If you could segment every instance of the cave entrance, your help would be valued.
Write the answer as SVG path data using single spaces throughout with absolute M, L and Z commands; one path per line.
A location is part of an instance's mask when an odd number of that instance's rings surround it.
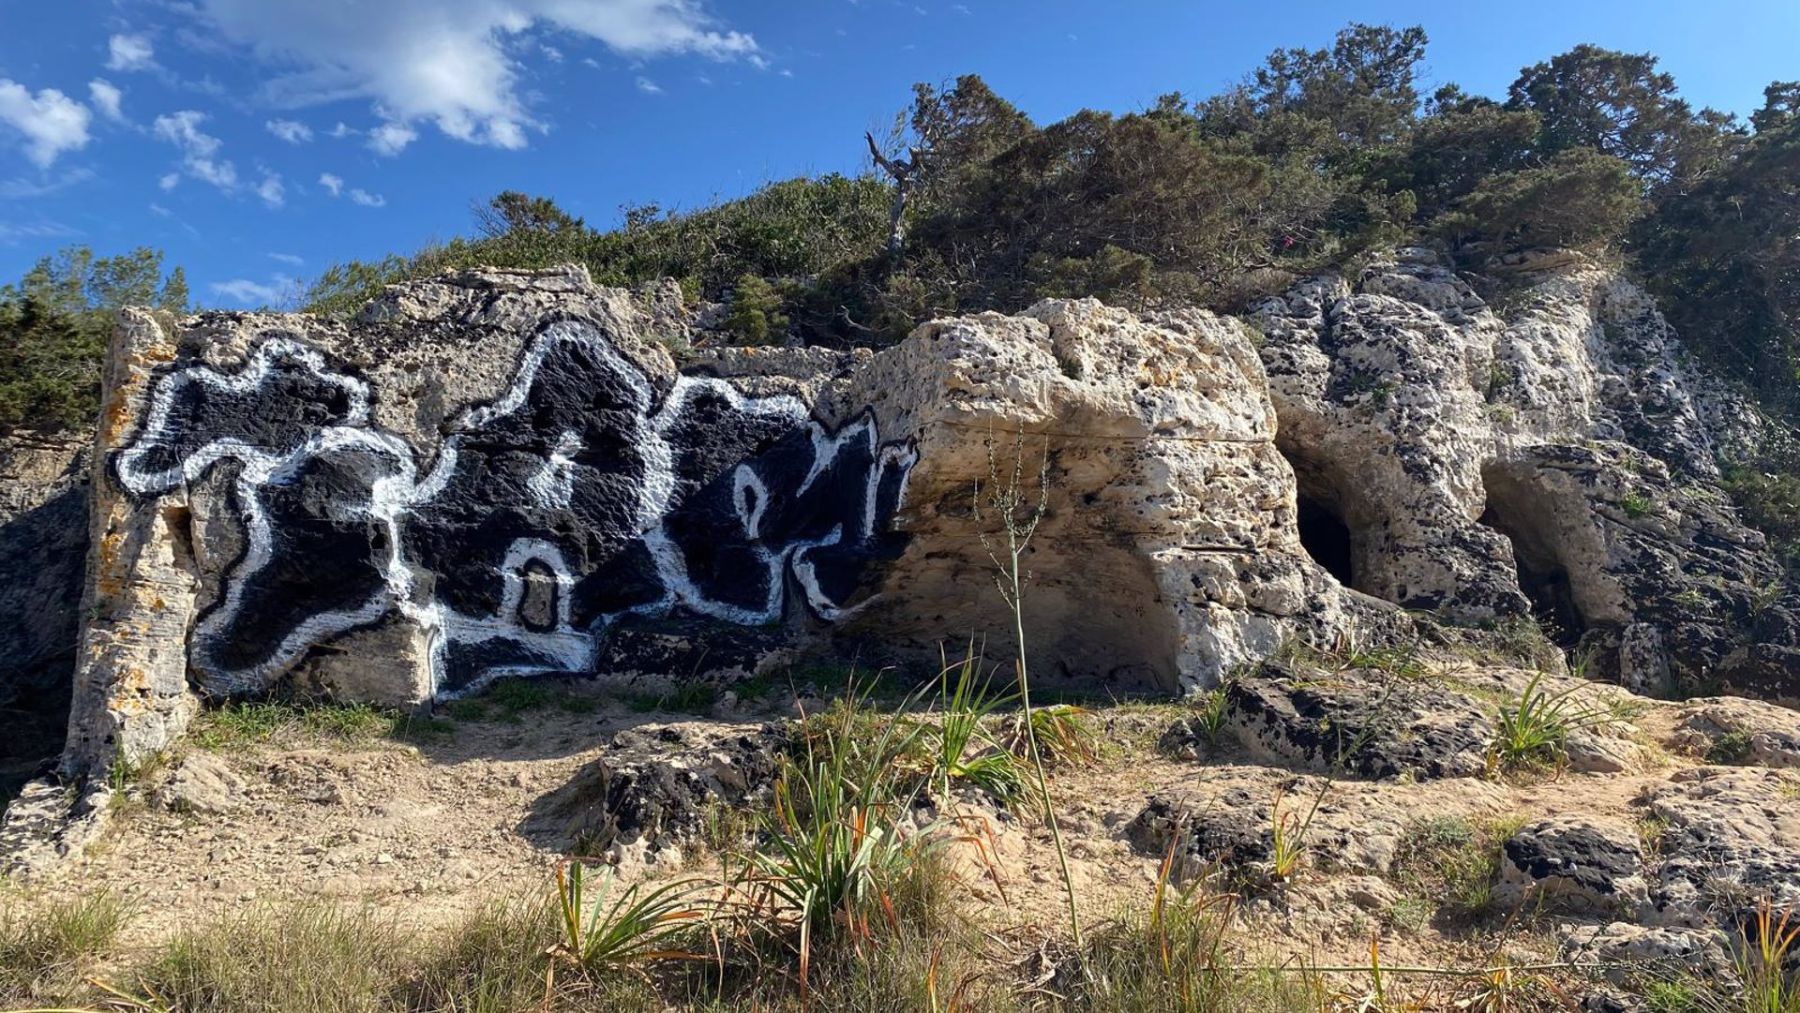
M 1556 644 L 1566 650 L 1576 647 L 1588 625 L 1554 534 L 1557 529 L 1549 510 L 1549 498 L 1524 478 L 1503 467 L 1490 466 L 1482 470 L 1488 500 L 1478 522 L 1503 534 L 1511 544 L 1520 591 L 1530 600 L 1535 617 Z
M 1297 446 L 1278 442 L 1278 448 L 1294 472 L 1296 484 L 1296 522 L 1301 546 L 1313 560 L 1346 587 L 1357 587 L 1360 552 L 1351 519 L 1354 515 L 1344 481 L 1324 462 Z
M 1355 572 L 1350 529 L 1334 507 L 1325 501 L 1302 492 L 1297 498 L 1297 523 L 1299 536 L 1302 546 L 1311 558 L 1347 587 L 1354 585 Z

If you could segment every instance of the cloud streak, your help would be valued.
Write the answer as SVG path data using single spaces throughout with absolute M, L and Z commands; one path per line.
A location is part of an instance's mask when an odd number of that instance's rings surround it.
M 90 102 L 108 119 L 115 122 L 125 122 L 121 106 L 122 94 L 120 89 L 103 79 L 96 78 L 89 82 Z
M 222 145 L 218 139 L 201 131 L 198 127 L 208 118 L 206 114 L 195 110 L 183 110 L 175 113 L 157 117 L 153 124 L 153 132 L 156 137 L 173 145 L 181 151 L 183 171 L 189 176 L 228 192 L 237 188 L 239 182 L 236 169 L 232 162 L 217 157 Z M 163 189 L 173 189 L 174 183 L 168 174 L 158 182 Z
M 274 119 L 265 122 L 264 127 L 270 134 L 287 143 L 296 145 L 312 141 L 313 131 L 305 123 L 288 119 Z

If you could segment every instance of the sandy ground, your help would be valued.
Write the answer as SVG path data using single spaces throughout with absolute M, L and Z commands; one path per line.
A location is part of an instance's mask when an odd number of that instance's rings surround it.
M 601 754 L 610 735 L 626 727 L 693 716 L 635 713 L 603 701 L 587 714 L 546 706 L 507 720 L 457 721 L 452 732 L 415 746 L 384 739 L 350 743 L 296 734 L 215 752 L 245 781 L 241 805 L 229 815 L 201 817 L 168 812 L 146 797 L 129 803 L 101 843 L 38 894 L 55 897 L 105 884 L 130 898 L 138 911 L 125 932 L 126 948 L 151 946 L 185 925 L 258 903 L 318 899 L 366 905 L 430 928 L 500 896 L 547 892 L 559 854 L 529 829 L 534 808 Z M 1654 752 L 1644 769 L 1605 775 L 1558 774 L 1517 784 L 1469 778 L 1421 783 L 1323 780 L 1228 753 L 1199 762 L 1159 756 L 1153 741 L 1177 711 L 1171 706 L 1097 709 L 1089 718 L 1108 748 L 1097 765 L 1055 772 L 1051 785 L 1085 914 L 1095 920 L 1150 903 L 1162 857 L 1135 849 L 1125 831 L 1151 796 L 1179 795 L 1203 805 L 1234 792 L 1271 803 L 1285 785 L 1291 807 L 1326 791 L 1310 833 L 1309 868 L 1275 898 L 1242 908 L 1248 939 L 1268 960 L 1296 957 L 1329 963 L 1365 961 L 1371 935 L 1379 935 L 1388 961 L 1464 961 L 1486 944 L 1392 923 L 1398 888 L 1359 869 L 1363 855 L 1423 816 L 1463 815 L 1474 821 L 1575 812 L 1633 819 L 1632 799 L 1692 760 Z M 985 921 L 997 932 L 1058 924 L 1066 910 L 1048 829 L 1033 815 L 972 808 L 969 825 L 992 861 L 965 843 L 954 861 Z M 703 854 L 690 860 L 684 874 L 716 872 L 716 862 Z M 1659 735 L 1661 715 L 1654 711 L 1637 719 L 1646 738 Z M 1518 944 L 1532 953 L 1530 932 L 1520 932 Z

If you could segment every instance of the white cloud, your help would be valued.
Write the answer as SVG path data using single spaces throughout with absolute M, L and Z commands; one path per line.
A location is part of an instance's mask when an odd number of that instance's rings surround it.
M 106 64 L 106 69 L 122 72 L 149 70 L 156 67 L 153 45 L 145 35 L 115 34 L 109 38 L 109 58 Z
M 663 89 L 653 81 L 646 77 L 640 76 L 636 79 L 636 87 L 641 91 L 647 94 L 661 94 Z
M 297 285 L 294 279 L 278 272 L 266 283 L 243 278 L 213 283 L 208 287 L 214 293 L 244 306 L 280 306 L 292 302 L 296 293 Z
M 342 178 L 330 173 L 322 173 L 318 179 L 318 183 L 326 189 L 333 198 L 340 195 L 344 182 Z
M 182 153 L 182 166 L 187 175 L 227 191 L 235 189 L 238 184 L 236 169 L 232 161 L 216 158 L 222 142 L 199 129 L 199 124 L 207 119 L 206 114 L 195 110 L 183 110 L 172 114 L 157 117 L 152 126 L 155 136 L 176 146 Z M 169 189 L 174 185 L 168 175 L 161 179 L 162 188 Z
M 22 136 L 27 157 L 40 168 L 48 168 L 62 152 L 81 148 L 89 142 L 88 127 L 92 116 L 87 107 L 54 89 L 42 89 L 34 95 L 25 87 L 9 79 L 0 78 L 0 122 Z
M 417 137 L 416 131 L 401 121 L 389 121 L 370 131 L 368 146 L 378 154 L 390 156 L 397 155 Z M 507 145 L 514 147 L 518 145 Z
M 173 190 L 179 183 L 181 178 L 179 173 L 171 172 L 159 177 L 158 184 L 161 189 L 166 191 Z
M 357 132 L 341 121 L 336 123 L 332 130 L 330 131 L 329 136 L 335 139 L 340 139 Z
M 539 48 L 540 53 L 548 60 L 553 63 L 561 63 L 564 59 L 564 55 L 560 50 L 555 47 L 540 43 Z
M 283 206 L 285 198 L 285 189 L 280 175 L 272 173 L 266 173 L 263 179 L 255 189 L 257 195 L 269 208 L 278 208 Z
M 373 194 L 360 188 L 354 188 L 349 191 L 349 196 L 352 202 L 361 206 L 376 208 L 382 207 L 386 205 L 385 197 L 377 194 Z
M 313 139 L 313 131 L 305 124 L 296 120 L 282 119 L 275 119 L 264 122 L 265 129 L 274 136 L 290 144 L 301 144 Z
M 168 218 L 173 217 L 173 212 L 169 209 L 159 204 L 152 202 L 147 206 L 151 212 L 159 217 Z
M 34 223 L 16 224 L 0 221 L 0 244 L 14 245 L 23 239 L 37 241 L 67 238 L 82 235 L 79 231 L 57 222 L 42 221 Z
M 760 62 L 754 37 L 719 25 L 693 0 L 390 0 L 368 4 L 290 0 L 199 0 L 202 11 L 226 38 L 251 48 L 268 63 L 288 68 L 267 84 L 268 98 L 281 105 L 300 106 L 357 97 L 368 99 L 384 124 L 373 133 L 369 145 L 382 154 L 396 153 L 416 137 L 416 125 L 427 122 L 454 139 L 506 148 L 523 147 L 529 131 L 544 128 L 530 113 L 518 85 L 517 37 L 529 31 L 559 31 L 595 40 L 619 54 L 636 59 L 689 53 L 719 60 L 742 58 Z
M 33 179 L 20 177 L 0 182 L 0 199 L 15 200 L 29 199 L 48 195 L 94 178 L 96 174 L 91 168 L 76 168 L 64 172 L 54 179 Z
M 266 255 L 271 259 L 281 263 L 296 267 L 304 265 L 304 259 L 298 255 L 276 252 L 270 252 Z
M 121 108 L 122 91 L 104 79 L 95 78 L 89 82 L 90 102 L 107 118 L 116 122 L 123 122 L 125 118 Z

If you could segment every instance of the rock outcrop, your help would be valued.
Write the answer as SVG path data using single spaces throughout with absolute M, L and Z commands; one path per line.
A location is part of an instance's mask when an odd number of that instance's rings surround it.
M 66 768 L 72 775 L 153 754 L 177 737 L 200 696 L 256 695 L 283 685 L 403 706 L 461 696 L 500 674 L 560 673 L 669 678 L 623 664 L 607 644 L 681 636 L 681 630 L 781 628 L 786 646 L 849 641 L 900 655 L 1007 624 L 989 552 L 1004 522 L 976 504 L 999 483 L 1023 484 L 1024 511 L 1042 511 L 1028 554 L 1030 642 L 1056 665 L 1044 678 L 1135 689 L 1209 686 L 1235 665 L 1267 655 L 1292 633 L 1325 637 L 1352 626 L 1407 628 L 1396 609 L 1342 590 L 1302 549 L 1294 523 L 1292 474 L 1274 444 L 1276 421 L 1248 329 L 1201 311 L 1142 318 L 1089 301 L 1046 303 L 1019 317 L 990 314 L 930 324 L 881 354 L 747 349 L 670 356 L 690 334 L 666 301 L 591 286 L 579 270 L 562 274 L 474 273 L 393 289 L 348 326 L 297 316 L 210 314 L 169 335 L 148 315 L 127 313 L 112 355 L 94 498 L 88 602 Z M 741 677 L 783 651 L 764 645 L 727 666 Z
M 1592 672 L 1646 691 L 1690 693 L 1715 686 L 1765 696 L 1800 696 L 1800 599 L 1757 533 L 1740 523 L 1717 484 L 1718 460 L 1740 456 L 1757 433 L 1752 417 L 1716 383 L 1685 365 L 1678 341 L 1643 292 L 1611 271 L 1573 260 L 1510 278 L 1504 314 L 1427 250 L 1402 250 L 1396 259 L 1372 263 L 1356 278 L 1315 278 L 1255 308 L 1283 448 L 1299 477 L 1302 511 L 1312 510 L 1349 542 L 1335 569 L 1350 586 L 1400 605 L 1477 623 L 1536 613 L 1558 627 L 1564 644 L 1592 658 Z
M 1017 522 L 1029 522 L 1027 630 L 1040 678 L 1096 688 L 1198 690 L 1270 656 L 1287 640 L 1411 641 L 1438 619 L 1485 625 L 1537 616 L 1557 624 L 1591 674 L 1657 693 L 1715 686 L 1781 698 L 1800 686 L 1800 604 L 1758 535 L 1740 524 L 1717 487 L 1716 462 L 1756 439 L 1746 413 L 1688 366 L 1651 303 L 1618 276 L 1575 259 L 1511 279 L 1504 313 L 1426 251 L 1410 250 L 1348 278 L 1311 278 L 1241 320 L 1190 309 L 1139 315 L 1086 299 L 930 322 L 886 351 L 691 347 L 703 322 L 668 285 L 635 293 L 594 287 L 580 269 L 537 273 L 477 271 L 392 288 L 348 325 L 298 315 L 206 314 L 167 330 L 147 313 L 124 313 L 109 361 L 88 521 L 90 553 L 64 772 L 75 777 L 158 752 L 177 737 L 200 700 L 287 687 L 406 706 L 468 694 L 501 674 L 584 673 L 626 681 L 757 676 L 817 649 L 866 659 L 931 655 L 939 641 L 1008 627 L 992 555 L 1003 535 L 992 494 L 1016 491 Z M 1407 699 L 1413 739 L 1434 744 L 1398 767 L 1425 777 L 1468 774 L 1487 726 L 1442 710 L 1454 700 Z M 1267 713 L 1260 735 L 1275 754 L 1319 752 L 1289 734 L 1305 716 Z M 1306 706 L 1354 725 L 1357 688 L 1319 687 Z M 40 484 L 21 511 L 79 494 L 68 477 Z M 49 621 L 13 638 L 41 635 L 45 660 L 68 634 Z M 690 656 L 710 637 L 729 647 L 710 669 Z M 1254 713 L 1255 681 L 1243 681 L 1236 713 Z
M 7 732 L 0 736 L 0 800 L 7 799 L 61 749 L 67 720 L 75 641 L 79 624 L 83 563 L 87 554 L 89 443 L 81 439 L 38 440 L 15 436 L 0 439 L 0 573 L 6 576 L 0 583 L 0 720 Z

